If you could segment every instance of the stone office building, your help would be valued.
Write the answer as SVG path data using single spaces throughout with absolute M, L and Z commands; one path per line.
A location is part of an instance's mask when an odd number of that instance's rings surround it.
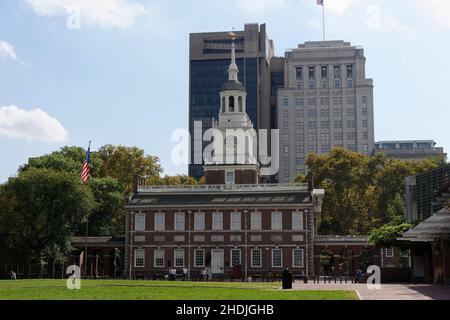
M 322 41 L 318 42 L 308 42 L 291 51 L 286 52 L 284 63 L 284 87 L 278 89 L 278 115 L 277 120 L 280 131 L 280 161 L 279 182 L 293 182 L 297 175 L 307 173 L 305 162 L 309 153 L 328 153 L 332 147 L 340 147 L 370 155 L 374 148 L 373 80 L 366 78 L 365 69 L 366 60 L 363 49 L 342 41 Z
M 126 275 L 131 278 L 140 276 L 149 278 L 168 274 L 168 269 L 187 270 L 189 277 L 194 277 L 204 270 L 213 275 L 227 275 L 245 279 L 249 276 L 280 272 L 287 267 L 297 273 L 314 274 L 314 215 L 320 211 L 324 190 L 314 190 L 306 185 L 260 185 L 260 172 L 258 162 L 252 157 L 253 141 L 248 141 L 242 151 L 237 145 L 239 140 L 229 133 L 229 129 L 253 130 L 253 124 L 246 112 L 246 92 L 243 85 L 238 79 L 238 69 L 235 56 L 235 44 L 232 48 L 232 61 L 228 68 L 229 78 L 220 89 L 220 108 L 219 121 L 214 126 L 222 137 L 213 140 L 223 142 L 221 154 L 219 148 L 210 154 L 217 157 L 204 166 L 206 185 L 173 187 L 165 186 L 147 186 L 142 179 L 137 184 L 135 192 L 126 207 L 126 224 L 125 261 Z M 224 161 L 229 150 L 233 156 L 231 161 Z

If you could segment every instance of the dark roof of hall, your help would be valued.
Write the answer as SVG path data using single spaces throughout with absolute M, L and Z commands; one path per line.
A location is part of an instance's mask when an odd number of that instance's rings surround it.
M 228 80 L 221 86 L 220 91 L 235 90 L 241 91 L 245 91 L 244 85 L 239 81 L 229 80 Z
M 294 192 L 266 192 L 260 193 L 254 192 L 224 193 L 226 192 L 218 193 L 138 193 L 132 196 L 127 206 L 156 206 L 167 205 L 171 206 L 208 205 L 215 205 L 219 206 L 251 204 L 258 205 L 262 204 L 267 205 L 274 205 L 299 204 L 303 203 L 306 204 L 311 203 L 311 191 L 298 191 Z

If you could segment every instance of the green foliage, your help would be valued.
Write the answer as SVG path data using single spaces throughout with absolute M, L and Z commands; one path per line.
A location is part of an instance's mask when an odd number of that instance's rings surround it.
M 369 241 L 377 246 L 384 247 L 389 247 L 395 245 L 396 239 L 415 226 L 409 223 L 405 222 L 405 220 L 399 217 L 397 217 L 391 222 L 379 228 L 372 231 Z
M 162 171 L 158 158 L 146 155 L 142 149 L 131 147 L 105 145 L 97 152 L 91 152 L 91 181 L 84 186 L 80 181 L 80 174 L 86 151 L 82 148 L 65 146 L 59 150 L 43 156 L 29 159 L 28 163 L 20 167 L 17 177 L 0 186 L 0 255 L 12 263 L 39 263 L 60 262 L 71 249 L 70 245 L 72 236 L 85 236 L 86 221 L 89 221 L 89 236 L 118 236 L 123 234 L 124 226 L 124 217 L 123 206 L 133 189 L 134 179 L 137 174 L 157 179 Z M 191 180 L 181 176 L 174 178 L 165 177 L 161 182 L 185 184 Z
M 118 236 L 123 234 L 124 226 L 124 220 L 123 207 L 125 203 L 125 200 L 122 187 L 116 179 L 109 177 L 103 178 L 92 178 L 89 185 L 96 200 L 98 206 L 93 211 L 89 217 L 89 235 L 94 236 Z M 78 228 L 77 235 L 85 235 L 85 227 L 84 222 Z
M 175 186 L 182 185 L 195 185 L 200 184 L 194 178 L 186 175 L 177 175 L 175 176 L 155 177 L 149 182 L 154 185 L 171 185 Z
M 323 205 L 323 211 L 319 219 L 319 232 L 323 234 L 367 234 L 373 229 L 404 215 L 404 182 L 405 178 L 437 167 L 442 164 L 442 159 L 429 159 L 422 161 L 404 161 L 396 159 L 388 159 L 382 153 L 371 157 L 339 148 L 333 148 L 330 153 L 321 155 L 311 154 L 306 162 L 314 177 L 314 185 L 325 189 L 325 199 Z M 305 177 L 301 174 L 296 181 L 305 183 Z
M 144 150 L 134 147 L 104 145 L 96 154 L 102 163 L 98 171 L 98 177 L 113 177 L 121 184 L 124 190 L 124 194 L 128 197 L 133 191 L 134 183 L 136 175 L 144 176 L 150 179 L 157 177 L 162 173 L 162 169 L 159 163 L 159 159 L 153 156 L 145 155 Z
M 0 199 L 0 234 L 4 235 L 9 259 L 13 261 L 30 262 L 37 262 L 60 261 L 62 256 L 66 255 L 71 249 L 70 243 L 75 227 L 80 221 L 84 221 L 97 206 L 93 195 L 89 187 L 81 184 L 79 180 L 70 173 L 45 169 L 29 168 L 17 177 L 11 179 L 1 188 Z

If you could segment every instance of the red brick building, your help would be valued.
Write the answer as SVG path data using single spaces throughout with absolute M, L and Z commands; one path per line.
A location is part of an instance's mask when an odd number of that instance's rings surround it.
M 204 186 L 180 188 L 141 186 L 127 206 L 126 259 L 125 263 L 126 275 L 131 278 L 136 277 L 154 278 L 168 274 L 170 269 L 175 268 L 180 275 L 185 268 L 190 277 L 200 276 L 203 270 L 212 275 L 241 278 L 265 276 L 271 273 L 280 273 L 287 267 L 295 273 L 310 275 L 314 274 L 314 213 L 319 208 L 323 194 L 316 190 L 310 190 L 304 185 L 208 185 Z
M 235 62 L 235 52 L 233 44 L 231 63 L 229 69 L 229 80 L 224 83 L 220 91 L 221 103 L 218 120 L 208 134 L 214 146 L 205 157 L 204 169 L 206 185 L 195 186 L 167 187 L 146 186 L 144 181 L 140 180 L 132 197 L 126 207 L 126 255 L 125 268 L 128 277 L 145 277 L 154 278 L 168 274 L 172 270 L 189 277 L 198 276 L 204 272 L 211 275 L 242 278 L 262 276 L 281 272 L 287 267 L 295 273 L 310 275 L 314 273 L 314 216 L 320 209 L 324 190 L 314 190 L 306 185 L 260 185 L 260 167 L 255 156 L 256 142 L 253 124 L 246 112 L 246 90 L 237 77 L 239 71 Z

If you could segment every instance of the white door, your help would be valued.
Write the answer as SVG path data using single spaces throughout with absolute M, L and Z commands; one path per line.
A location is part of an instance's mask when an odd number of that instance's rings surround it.
M 223 250 L 218 249 L 214 249 L 213 251 L 212 249 L 211 260 L 211 273 L 214 274 L 223 274 L 224 272 L 224 254 Z

